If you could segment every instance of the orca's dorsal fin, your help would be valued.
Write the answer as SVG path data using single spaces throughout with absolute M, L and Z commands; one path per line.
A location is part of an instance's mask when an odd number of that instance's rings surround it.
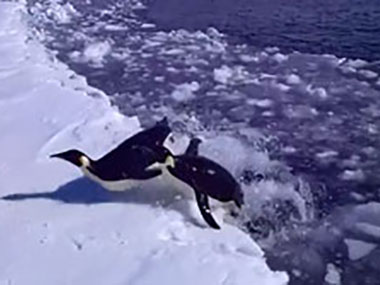
M 186 155 L 195 156 L 197 156 L 199 151 L 199 144 L 202 142 L 200 138 L 195 137 L 191 139 L 188 147 L 185 152 Z

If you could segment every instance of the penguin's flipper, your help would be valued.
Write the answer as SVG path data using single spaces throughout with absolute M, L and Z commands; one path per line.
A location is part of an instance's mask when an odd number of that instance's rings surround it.
M 212 216 L 208 201 L 208 197 L 206 194 L 202 193 L 199 192 L 195 190 L 195 194 L 198 206 L 200 210 L 202 216 L 209 226 L 213 228 L 214 229 L 220 229 L 220 227 Z
M 162 171 L 159 169 L 148 169 L 144 170 L 144 171 L 140 173 L 139 178 L 142 179 L 150 179 L 158 176 L 162 174 Z
M 155 167 L 151 167 L 154 163 L 157 154 L 153 150 L 149 148 L 144 146 L 135 145 L 131 147 L 130 159 L 131 158 L 133 157 L 132 162 L 133 160 L 136 164 L 136 165 L 143 160 L 143 167 L 145 168 L 141 169 L 136 167 L 135 169 L 136 171 L 135 176 L 139 179 L 148 179 L 153 178 L 162 174 L 162 173 L 161 169 Z
M 186 155 L 193 156 L 197 156 L 199 151 L 199 144 L 202 142 L 200 138 L 195 137 L 191 139 L 188 147 L 185 152 Z

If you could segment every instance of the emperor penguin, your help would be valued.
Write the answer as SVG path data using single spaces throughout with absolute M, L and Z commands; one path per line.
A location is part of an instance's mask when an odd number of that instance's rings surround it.
M 156 153 L 164 156 L 157 159 L 158 163 L 148 168 L 151 169 L 161 169 L 164 175 L 169 175 L 172 179 L 177 180 L 189 186 L 193 190 L 201 215 L 209 226 L 215 229 L 220 229 L 220 227 L 213 217 L 209 205 L 209 197 L 222 202 L 232 202 L 240 209 L 243 203 L 243 194 L 240 185 L 229 171 L 219 164 L 208 158 L 198 155 L 198 148 L 201 141 L 199 138 L 192 138 L 186 152 L 182 155 L 174 155 L 167 149 L 163 146 L 163 151 Z
M 125 191 L 140 186 L 141 182 L 159 176 L 163 172 L 159 169 L 155 169 L 149 170 L 148 167 L 156 162 L 157 152 L 162 151 L 162 146 L 165 141 L 171 132 L 166 116 L 164 119 L 156 123 L 156 125 L 140 132 L 127 139 L 122 143 L 105 155 L 97 160 L 94 160 L 79 150 L 73 149 L 51 155 L 50 157 L 63 159 L 79 167 L 85 176 L 98 183 L 106 189 L 113 191 Z

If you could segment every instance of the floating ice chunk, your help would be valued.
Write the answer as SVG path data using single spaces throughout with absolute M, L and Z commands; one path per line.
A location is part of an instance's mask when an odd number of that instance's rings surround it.
M 306 91 L 310 94 L 314 96 L 319 97 L 321 99 L 326 99 L 328 96 L 328 94 L 325 88 L 321 87 L 314 88 L 312 85 L 308 85 L 306 88 Z
M 297 85 L 301 83 L 302 81 L 300 77 L 298 75 L 294 74 L 290 74 L 286 79 L 286 83 L 292 85 Z
M 347 63 L 348 66 L 356 69 L 365 67 L 368 63 L 367 61 L 359 59 L 355 59 L 357 60 L 348 60 Z
M 380 226 L 376 226 L 368 223 L 364 223 L 363 222 L 355 224 L 355 228 L 357 231 L 373 237 L 380 239 Z
M 265 47 L 265 52 L 269 53 L 270 54 L 278 53 L 280 50 L 278 47 L 267 47 L 266 49 Z
M 348 66 L 342 66 L 338 68 L 340 69 L 339 70 L 344 74 L 347 75 L 354 74 L 356 73 L 356 69 L 352 67 Z
M 327 158 L 336 157 L 338 154 L 339 153 L 333 150 L 326 150 L 328 151 L 321 152 L 316 154 L 316 157 L 320 159 L 323 159 Z
M 109 42 L 105 41 L 106 42 L 99 42 L 93 43 L 89 45 L 84 49 L 83 54 L 83 59 L 86 61 L 96 64 L 101 64 L 104 59 L 104 57 L 110 53 L 111 51 L 111 46 Z
M 131 56 L 131 53 L 127 50 L 117 50 L 119 51 L 112 52 L 111 56 L 115 59 L 121 61 L 126 59 Z
M 273 105 L 273 101 L 269 99 L 261 99 L 263 100 L 255 99 L 248 99 L 247 102 L 248 105 L 252 105 L 257 106 L 263 108 L 267 108 L 272 106 Z
M 379 129 L 377 125 L 373 124 L 369 124 L 367 127 L 367 129 L 369 134 L 373 134 L 374 135 L 379 133 Z
M 339 285 L 341 284 L 341 280 L 340 273 L 338 269 L 334 264 L 330 263 L 328 264 L 327 265 L 327 273 L 325 277 L 325 281 L 329 284 L 334 285 Z
M 77 51 L 74 51 L 70 53 L 69 56 L 71 60 L 76 61 L 80 61 L 81 56 L 81 52 Z
M 120 31 L 124 31 L 128 30 L 128 27 L 120 25 L 112 24 L 108 24 L 104 26 L 104 30 L 109 31 L 115 31 L 113 32 Z
M 375 84 L 374 84 L 376 88 L 380 88 L 380 80 L 379 78 Z
M 362 69 L 364 70 L 360 70 L 358 73 L 366 79 L 371 80 L 373 80 L 377 78 L 378 76 L 378 74 L 370 70 L 368 70 Z
M 277 77 L 276 75 L 265 73 L 260 73 L 259 78 L 262 79 L 276 79 Z
M 220 68 L 214 69 L 214 79 L 215 81 L 226 85 L 231 78 L 233 74 L 233 73 L 232 69 L 227 66 L 224 65 Z
M 207 27 L 207 35 L 213 38 L 220 38 L 224 35 L 222 33 L 217 30 L 217 29 L 213 27 L 209 27 L 208 29 Z
M 194 81 L 190 83 L 186 83 L 176 86 L 175 90 L 172 92 L 171 97 L 175 100 L 180 102 L 187 101 L 188 101 L 195 98 L 194 92 L 198 91 L 200 87 L 199 83 L 195 81 Z
M 288 106 L 284 111 L 285 115 L 289 118 L 311 118 L 318 114 L 318 111 L 314 108 L 310 108 L 309 106 L 305 105 L 295 105 L 291 106 Z
M 179 73 L 179 70 L 177 68 L 170 66 L 166 68 L 167 71 L 171 73 Z
M 282 150 L 284 153 L 288 153 L 288 154 L 292 153 L 296 153 L 297 151 L 297 149 L 292 146 L 286 146 L 282 148 Z
M 170 49 L 166 51 L 165 50 L 163 54 L 168 55 L 177 55 L 184 54 L 184 50 L 176 48 L 172 49 Z
M 132 2 L 133 4 L 132 9 L 135 10 L 143 10 L 147 8 L 142 2 L 138 1 L 134 1 Z
M 368 254 L 378 246 L 375 244 L 364 242 L 359 240 L 349 239 L 345 239 L 344 241 L 348 247 L 348 251 L 350 260 L 356 260 L 360 259 Z
M 362 202 L 366 201 L 366 197 L 359 193 L 355 192 L 351 192 L 349 195 L 356 201 L 358 202 Z
M 141 26 L 142 29 L 152 29 L 156 27 L 156 25 L 152 23 L 143 23 Z
M 165 77 L 163 76 L 158 76 L 154 77 L 154 80 L 157 82 L 164 82 L 165 81 Z
M 276 114 L 272 111 L 266 111 L 261 114 L 263 117 L 274 117 L 275 115 Z
M 277 54 L 273 55 L 273 58 L 276 62 L 281 63 L 288 60 L 289 58 L 289 56 L 287 55 L 285 55 L 281 53 L 275 53 Z
M 272 86 L 279 90 L 283 92 L 288 92 L 290 90 L 290 86 L 287 85 L 282 83 L 274 82 L 273 81 Z
M 259 58 L 257 56 L 247 55 L 244 54 L 239 56 L 240 60 L 246 63 L 254 62 L 258 62 L 259 60 Z
M 51 17 L 57 22 L 61 24 L 65 24 L 70 22 L 73 16 L 77 15 L 78 13 L 75 9 L 70 3 L 66 3 L 65 5 L 62 5 L 55 1 L 52 1 L 52 3 L 50 7 L 49 7 L 47 11 L 47 15 Z
M 363 181 L 365 178 L 365 176 L 362 170 L 361 169 L 353 170 L 349 170 L 347 169 L 342 173 L 340 177 L 342 180 L 351 181 Z
M 361 159 L 359 155 L 355 154 L 354 154 L 349 157 L 349 158 L 342 161 L 341 164 L 343 166 L 349 168 L 356 168 L 360 162 Z
M 261 100 L 258 100 L 255 105 L 259 107 L 263 107 L 264 108 L 269 107 L 273 105 L 273 101 L 269 99 L 265 99 Z
M 363 148 L 362 147 L 362 152 L 369 156 L 374 156 L 377 151 L 378 150 L 374 147 L 372 146 L 368 146 Z

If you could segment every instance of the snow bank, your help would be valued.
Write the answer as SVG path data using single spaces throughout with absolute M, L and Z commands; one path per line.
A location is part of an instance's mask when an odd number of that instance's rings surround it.
M 288 281 L 285 273 L 271 272 L 265 264 L 262 251 L 248 236 L 232 226 L 224 225 L 222 231 L 214 231 L 193 220 L 195 214 L 189 215 L 183 201 L 176 201 L 169 196 L 167 188 L 153 193 L 151 188 L 116 195 L 107 192 L 83 178 L 75 168 L 65 163 L 46 158 L 50 153 L 72 147 L 81 148 L 95 158 L 110 149 L 126 137 L 138 131 L 140 126 L 137 119 L 124 117 L 111 107 L 105 95 L 87 86 L 86 81 L 72 72 L 47 53 L 39 43 L 30 38 L 25 25 L 26 13 L 23 5 L 12 2 L 0 2 L 0 110 L 1 115 L 0 128 L 2 136 L 0 143 L 0 194 L 9 198 L 0 200 L 0 284 L 189 284 L 284 284 Z

